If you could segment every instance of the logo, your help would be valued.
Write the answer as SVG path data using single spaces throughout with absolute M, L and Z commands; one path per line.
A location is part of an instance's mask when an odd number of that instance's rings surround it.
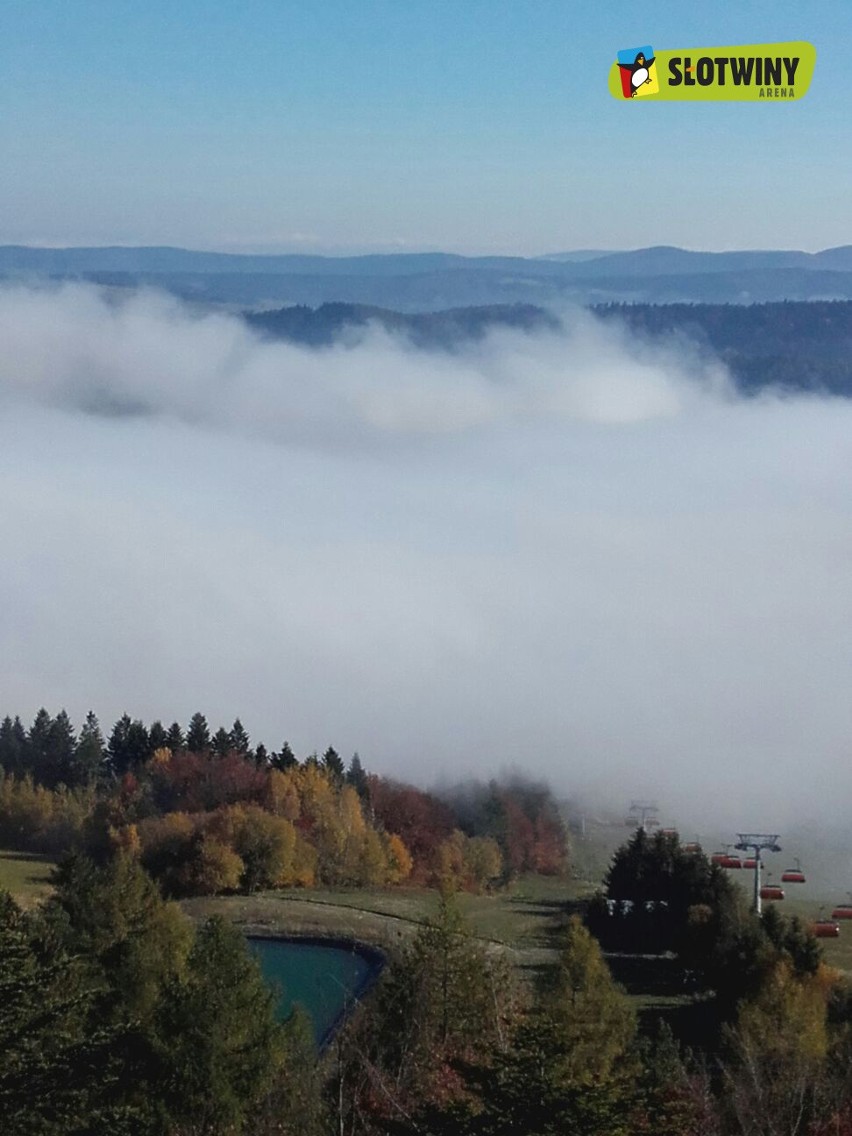
M 681 101 L 796 101 L 807 93 L 815 67 L 816 53 L 814 46 L 802 40 L 778 43 L 708 48 L 690 48 L 655 52 L 650 45 L 618 50 L 615 64 L 610 67 L 608 86 L 611 94 L 619 100 Z
M 657 66 L 652 46 L 645 46 L 640 48 L 618 51 L 618 70 L 620 74 L 622 92 L 625 98 L 643 97 L 658 94 Z

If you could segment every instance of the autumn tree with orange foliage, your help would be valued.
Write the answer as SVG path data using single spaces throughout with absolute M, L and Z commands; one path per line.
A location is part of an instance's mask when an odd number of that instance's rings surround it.
M 398 836 L 410 853 L 413 861 L 412 882 L 423 884 L 428 882 L 432 876 L 439 847 L 452 833 L 456 827 L 452 811 L 446 804 L 430 794 L 411 786 L 373 775 L 369 777 L 369 802 L 376 820 L 386 832 Z

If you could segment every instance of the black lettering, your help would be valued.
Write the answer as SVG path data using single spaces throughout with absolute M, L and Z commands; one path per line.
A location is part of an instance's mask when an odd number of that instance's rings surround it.
M 691 61 L 691 57 L 685 57 L 684 64 L 684 84 L 688 86 L 695 86 L 695 79 L 692 73 L 694 69 Z
M 730 59 L 733 84 L 737 86 L 751 83 L 752 74 L 754 67 L 755 60 L 752 58 L 745 59 L 740 57 Z
M 762 59 L 759 57 L 754 60 L 755 78 L 755 83 L 758 85 L 762 85 L 764 81 L 762 66 Z
M 781 60 L 778 56 L 773 60 L 768 57 L 764 58 L 764 82 L 768 85 L 780 86 L 781 81 Z
M 714 62 L 718 70 L 718 82 L 720 86 L 725 86 L 725 71 L 728 61 L 729 61 L 727 57 L 715 57 Z
M 787 84 L 792 87 L 795 83 L 795 75 L 799 62 L 799 57 L 790 58 L 784 57 L 783 61 L 787 76 Z
M 708 86 L 713 82 L 714 74 L 713 60 L 708 57 L 702 57 L 698 59 L 697 68 L 697 79 L 699 84 L 703 86 Z
M 682 83 L 683 77 L 679 69 L 681 62 L 681 57 L 674 57 L 669 60 L 669 67 L 670 77 L 667 83 L 671 86 L 677 86 Z

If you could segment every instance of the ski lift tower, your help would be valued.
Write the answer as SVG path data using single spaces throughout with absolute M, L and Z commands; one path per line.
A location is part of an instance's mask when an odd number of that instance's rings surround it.
M 742 851 L 753 851 L 754 867 L 753 909 L 759 917 L 762 910 L 762 904 L 760 892 L 760 874 L 762 866 L 761 857 L 762 851 L 780 852 L 782 847 L 778 844 L 779 834 L 738 833 L 739 840 L 735 848 Z
M 650 828 L 659 825 L 658 814 L 659 810 L 656 804 L 651 802 L 633 801 L 630 806 L 627 819 L 628 823 L 632 823 L 647 833 Z

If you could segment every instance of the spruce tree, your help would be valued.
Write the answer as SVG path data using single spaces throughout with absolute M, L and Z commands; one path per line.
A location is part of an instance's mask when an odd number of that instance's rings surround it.
M 96 781 L 103 771 L 106 758 L 106 748 L 98 719 L 92 710 L 88 710 L 84 724 L 81 728 L 74 756 L 77 784 L 90 784 Z
M 8 774 L 21 777 L 27 772 L 26 761 L 27 740 L 26 733 L 18 715 L 13 720 L 7 715 L 0 724 L 0 766 Z
M 181 751 L 185 748 L 186 744 L 182 728 L 178 722 L 173 722 L 167 732 L 166 743 L 166 747 L 170 749 L 173 754 Z
M 98 986 L 91 981 L 84 961 L 73 947 L 70 951 L 41 923 L 41 915 L 25 916 L 6 893 L 0 893 L 0 1053 L 0 1113 L 3 1136 L 90 1136 L 107 1131 L 113 1136 L 145 1136 L 155 1130 L 144 1087 L 144 1041 L 125 1023 L 104 1023 L 97 1010 Z
M 346 782 L 354 788 L 362 800 L 366 800 L 369 796 L 369 780 L 358 753 L 354 752 L 346 776 Z
M 231 741 L 229 732 L 220 726 L 213 737 L 211 747 L 213 753 L 219 757 L 223 757 L 231 750 Z
M 284 1046 L 283 1032 L 275 1020 L 273 992 L 262 977 L 258 962 L 250 953 L 241 933 L 219 916 L 211 919 L 199 929 L 183 976 L 174 981 L 162 1003 L 158 1020 L 158 1032 L 171 1075 L 163 1100 L 172 1119 L 198 1133 L 241 1132 L 248 1117 L 269 1091 L 282 1061 Z
M 279 752 L 273 755 L 271 763 L 274 768 L 282 772 L 286 772 L 289 769 L 296 767 L 299 763 L 289 743 L 285 739 Z
M 229 734 L 229 742 L 230 748 L 243 756 L 249 755 L 250 751 L 250 739 L 239 718 L 236 718 Z
M 108 764 L 110 771 L 114 776 L 122 776 L 128 769 L 130 765 L 130 755 L 128 739 L 131 723 L 130 716 L 126 712 L 114 724 L 107 746 Z
M 210 735 L 207 720 L 203 714 L 197 712 L 191 717 L 186 737 L 186 747 L 190 752 L 199 753 L 207 751 L 210 746 Z
M 138 770 L 149 760 L 152 752 L 148 731 L 141 720 L 135 719 L 131 723 L 128 733 L 127 741 L 131 770 Z
M 43 784 L 50 773 L 50 739 L 52 720 L 46 709 L 42 707 L 37 713 L 27 735 L 27 770 L 38 784 Z
M 133 857 L 121 853 L 99 867 L 89 858 L 77 855 L 67 856 L 53 873 L 55 890 L 45 907 L 45 918 L 53 939 L 85 960 L 98 994 L 98 1012 L 103 1021 L 135 1020 L 147 1027 L 151 1022 L 168 983 L 183 971 L 192 939 L 192 926 L 175 905 L 164 901 L 156 884 Z
M 148 743 L 151 754 L 157 750 L 168 746 L 168 733 L 159 720 L 157 720 L 151 726 L 148 731 Z
M 331 780 L 338 785 L 343 783 L 345 771 L 345 767 L 343 762 L 336 750 L 330 745 L 323 755 L 322 763 Z
M 131 720 L 126 712 L 115 724 L 107 746 L 109 767 L 113 774 L 118 777 L 142 767 L 150 758 L 151 750 L 148 732 L 141 720 Z
M 69 787 L 75 787 L 75 762 L 76 740 L 72 724 L 66 711 L 62 709 L 51 723 L 48 740 L 48 771 L 44 782 L 52 789 L 61 783 Z

